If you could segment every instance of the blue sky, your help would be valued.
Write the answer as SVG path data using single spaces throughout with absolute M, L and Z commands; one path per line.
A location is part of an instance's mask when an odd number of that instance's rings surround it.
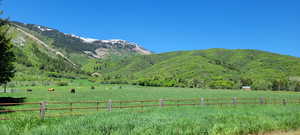
M 5 11 L 5 16 L 9 16 L 11 20 L 20 21 L 26 23 L 39 24 L 54 28 L 66 33 L 70 33 L 85 37 L 101 39 L 123 39 L 138 43 L 148 49 L 158 53 L 179 50 L 188 50 L 214 48 L 243 49 L 258 49 L 263 50 L 300 57 L 300 0 L 77 0 L 3 0 L 1 9 Z

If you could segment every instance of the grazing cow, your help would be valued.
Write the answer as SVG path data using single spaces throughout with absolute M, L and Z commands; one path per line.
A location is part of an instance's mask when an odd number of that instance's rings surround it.
M 32 89 L 28 89 L 25 91 L 29 92 L 32 92 Z
M 50 92 L 54 92 L 56 90 L 53 88 L 49 88 L 48 91 Z
M 75 94 L 75 89 L 73 88 L 69 91 L 74 94 Z

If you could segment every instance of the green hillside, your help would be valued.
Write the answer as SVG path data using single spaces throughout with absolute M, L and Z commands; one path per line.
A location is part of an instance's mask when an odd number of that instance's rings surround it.
M 118 59 L 122 57 L 141 55 L 152 53 L 135 44 L 122 40 L 96 40 L 63 33 L 55 29 L 53 29 L 43 26 L 32 24 L 26 24 L 18 22 L 10 22 L 10 33 L 14 47 L 14 52 L 16 56 L 16 75 L 11 84 L 23 81 L 41 81 L 45 82 L 58 81 L 63 79 L 88 78 L 90 74 L 90 70 L 89 63 L 96 61 L 98 59 Z
M 210 50 L 190 51 L 184 51 L 174 52 L 144 56 L 129 57 L 117 60 L 101 60 L 97 62 L 94 67 L 94 72 L 98 72 L 102 81 L 106 83 L 128 83 L 149 86 L 185 87 L 214 88 L 236 89 L 242 86 L 251 86 L 255 89 L 272 90 L 293 90 L 300 91 L 300 58 L 293 57 L 255 50 L 238 50 L 216 49 L 208 49 Z
M 96 40 L 63 33 L 56 30 L 44 26 L 12 22 L 11 33 L 13 38 L 14 50 L 17 57 L 17 74 L 13 81 L 47 81 L 59 78 L 87 78 L 104 83 L 116 83 L 135 84 L 147 86 L 182 87 L 224 89 L 237 89 L 243 86 L 250 86 L 254 89 L 260 90 L 283 90 L 300 91 L 300 58 L 293 57 L 255 50 L 237 50 L 215 49 L 192 51 L 182 51 L 148 55 L 152 53 L 135 44 L 122 40 Z M 93 74 L 94 78 L 89 77 Z
M 14 51 L 16 58 L 16 64 L 15 62 L 17 72 L 14 78 L 13 77 L 13 82 L 9 83 L 11 86 L 24 84 L 29 81 L 28 85 L 37 85 L 42 83 L 46 83 L 48 84 L 55 81 L 59 80 L 55 77 L 52 78 L 50 77 L 59 73 L 62 76 L 68 77 L 75 76 L 78 74 L 84 74 L 80 67 L 69 62 L 65 58 L 61 56 L 56 54 L 56 52 L 50 50 L 34 39 L 23 33 L 19 31 L 14 27 L 11 27 L 10 32 L 13 40 L 12 41 L 14 45 L 13 51 Z

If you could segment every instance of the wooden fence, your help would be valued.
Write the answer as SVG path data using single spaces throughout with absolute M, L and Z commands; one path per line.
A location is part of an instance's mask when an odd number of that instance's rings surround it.
M 240 98 L 234 97 L 232 98 L 205 98 L 183 99 L 170 99 L 148 100 L 119 100 L 97 101 L 90 101 L 68 102 L 48 102 L 44 101 L 40 102 L 36 102 L 14 103 L 0 103 L 0 106 L 7 106 L 11 106 L 22 105 L 22 109 L 18 109 L 10 110 L 11 109 L 0 110 L 0 113 L 21 112 L 31 112 L 38 111 L 41 119 L 45 118 L 46 111 L 60 111 L 64 110 L 72 112 L 75 110 L 93 110 L 97 111 L 102 110 L 106 110 L 110 112 L 115 109 L 138 108 L 161 107 L 161 108 L 171 106 L 197 106 L 220 105 L 229 105 L 233 106 L 238 105 L 257 105 L 276 104 L 280 104 L 284 105 L 291 104 L 300 104 L 300 99 L 290 99 L 282 98 L 284 99 L 272 98 Z M 24 105 L 37 106 L 36 108 L 23 108 L 26 106 Z M 59 107 L 51 107 L 51 105 L 59 105 Z M 0 119 L 1 121 L 6 119 Z

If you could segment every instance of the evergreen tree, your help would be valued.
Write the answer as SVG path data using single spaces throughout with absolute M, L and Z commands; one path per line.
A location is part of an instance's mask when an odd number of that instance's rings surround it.
M 1 19 L 0 22 L 0 85 L 4 85 L 4 90 L 6 93 L 6 84 L 11 81 L 11 78 L 14 77 L 15 69 L 14 64 L 13 64 L 15 61 L 15 56 L 12 50 L 13 44 L 12 46 L 11 40 L 12 39 L 8 37 L 9 24 L 7 20 L 5 20 Z

